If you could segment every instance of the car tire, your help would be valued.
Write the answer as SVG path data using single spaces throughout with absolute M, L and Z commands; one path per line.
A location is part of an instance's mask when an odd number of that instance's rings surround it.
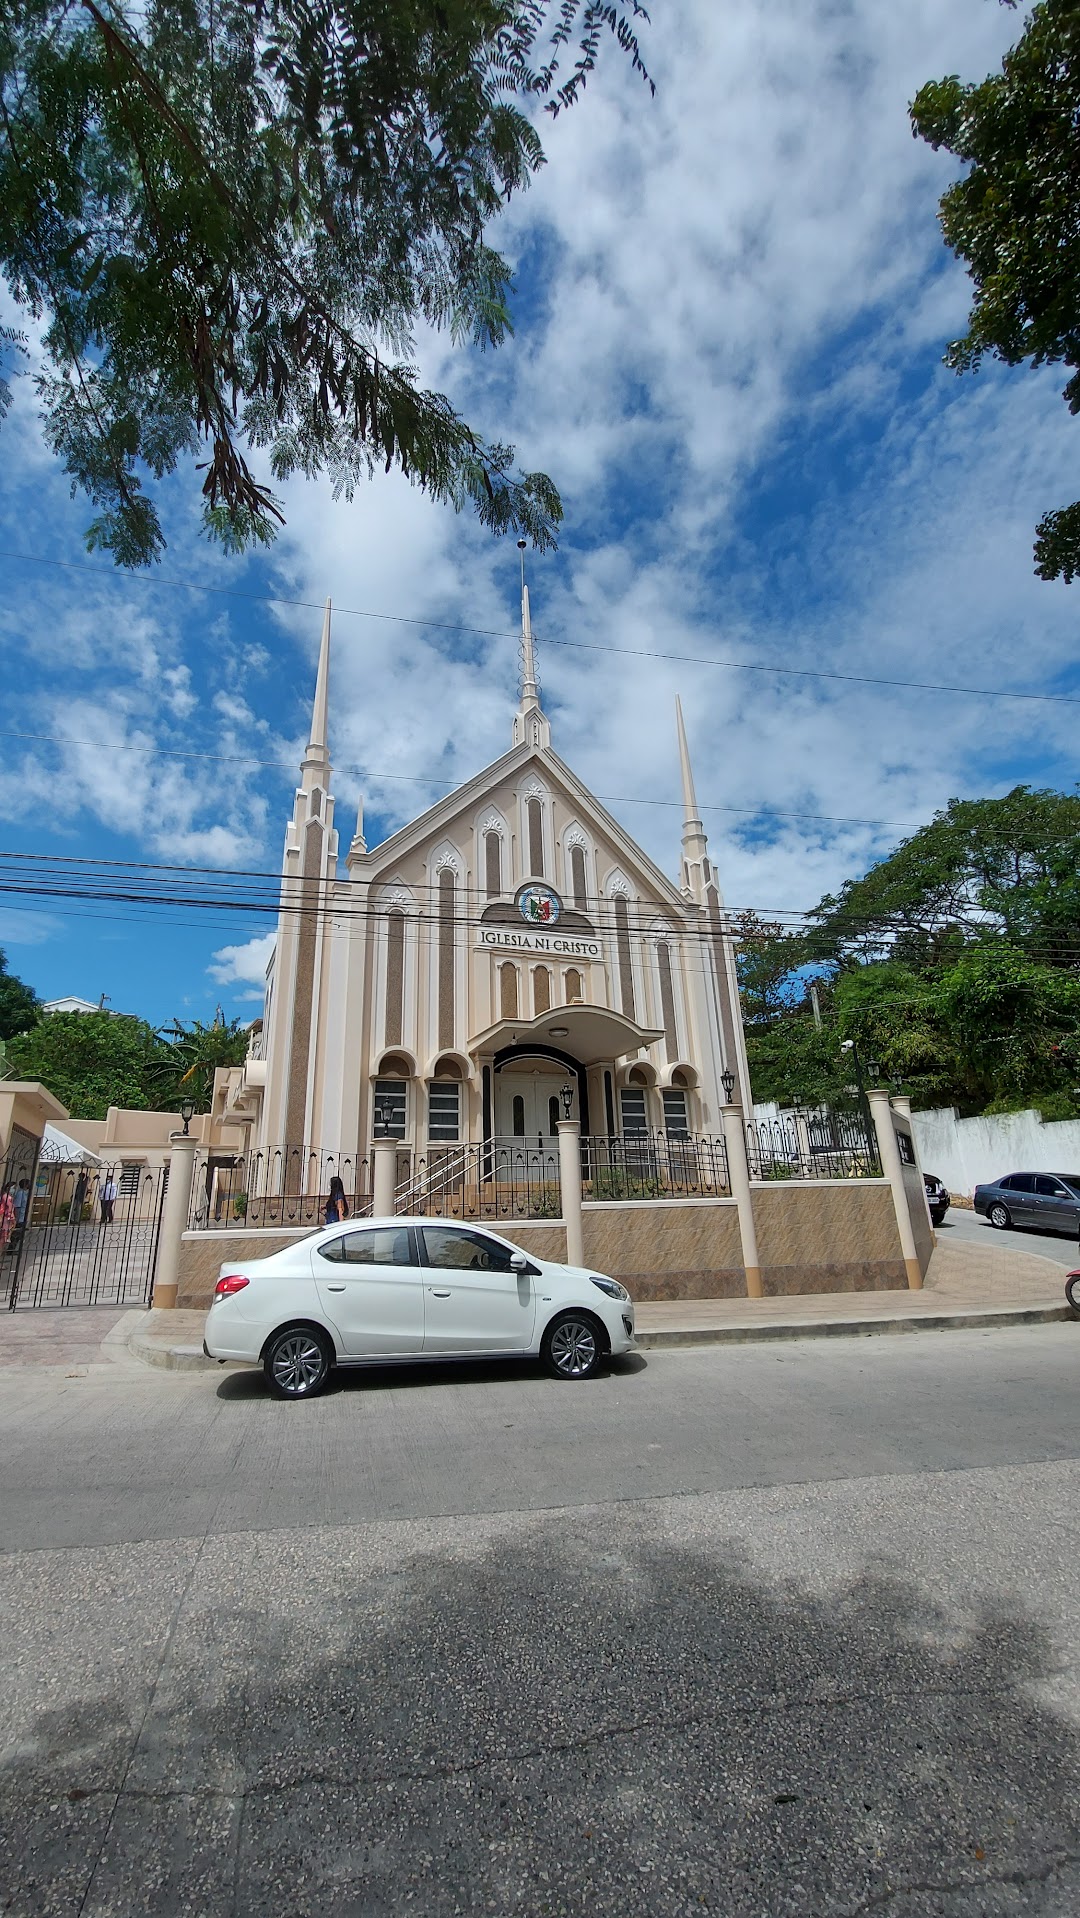
M 931 1218 L 933 1226 L 937 1228 L 941 1226 L 946 1215 L 946 1209 L 939 1209 L 931 1212 Z
M 1080 1317 L 1080 1272 L 1074 1272 L 1066 1279 L 1065 1290 L 1067 1299 L 1074 1312 Z
M 991 1225 L 998 1229 L 1003 1229 L 1011 1225 L 1011 1216 L 1006 1206 L 1000 1202 L 995 1202 L 990 1207 L 987 1215 Z
M 264 1373 L 271 1395 L 281 1399 L 309 1399 L 324 1390 L 333 1367 L 334 1351 L 328 1336 L 310 1325 L 294 1325 L 282 1328 L 271 1337 L 264 1349 L 263 1360 Z
M 541 1357 L 551 1375 L 559 1379 L 585 1379 L 595 1375 L 607 1353 L 607 1338 L 600 1322 L 585 1310 L 571 1310 L 558 1315 L 546 1329 L 541 1346 Z

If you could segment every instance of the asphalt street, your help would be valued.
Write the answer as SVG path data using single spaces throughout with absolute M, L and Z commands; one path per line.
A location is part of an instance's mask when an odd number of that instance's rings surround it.
M 938 1230 L 942 1242 L 946 1244 L 951 1236 L 968 1243 L 985 1244 L 990 1241 L 1010 1244 L 1018 1250 L 1033 1252 L 1051 1258 L 1069 1270 L 1080 1268 L 1080 1249 L 1077 1240 L 1064 1235 L 1042 1233 L 1020 1227 L 1006 1228 L 1000 1232 L 981 1217 L 963 1209 L 952 1207 Z
M 0 1910 L 14 1918 L 437 1914 L 724 1914 L 724 1918 L 883 1913 L 888 1918 L 973 1918 L 1080 1911 L 1080 1424 L 1076 1413 L 1080 1323 L 1018 1329 L 654 1352 L 589 1385 L 555 1383 L 520 1365 L 354 1376 L 310 1406 L 271 1403 L 254 1374 L 175 1375 L 90 1366 L 74 1377 L 30 1368 L 1 1375 L 3 1667 L 0 1701 Z

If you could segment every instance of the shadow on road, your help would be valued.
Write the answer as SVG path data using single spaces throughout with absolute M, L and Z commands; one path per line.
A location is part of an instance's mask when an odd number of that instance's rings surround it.
M 461 1360 L 340 1368 L 334 1370 L 323 1397 L 358 1391 L 374 1394 L 390 1390 L 425 1389 L 489 1381 L 539 1383 L 561 1390 L 587 1391 L 601 1389 L 605 1381 L 631 1376 L 645 1370 L 648 1362 L 642 1353 L 633 1353 L 612 1361 L 590 1381 L 562 1381 L 553 1379 L 537 1361 L 522 1358 Z M 262 1371 L 253 1367 L 225 1374 L 218 1383 L 215 1396 L 224 1401 L 242 1401 L 269 1396 Z
M 205 1549 L 158 1675 L 152 1655 L 120 1676 L 115 1648 L 89 1666 L 71 1646 L 73 1699 L 61 1709 L 37 1710 L 29 1688 L 4 1779 L 3 1910 L 17 1918 L 85 1911 L 295 1918 L 485 1913 L 604 1918 L 713 1913 L 728 1918 L 1047 1912 L 1076 1910 L 1080 1757 L 1077 1729 L 1036 1697 L 1060 1661 L 1038 1624 L 1001 1610 L 955 1623 L 899 1571 L 883 1569 L 833 1587 L 800 1566 L 811 1589 L 755 1569 L 731 1546 L 670 1540 L 648 1514 L 613 1521 L 578 1512 L 493 1532 L 485 1520 L 448 1528 L 442 1541 L 392 1526 L 366 1534 L 266 1537 L 244 1555 L 229 1538 Z

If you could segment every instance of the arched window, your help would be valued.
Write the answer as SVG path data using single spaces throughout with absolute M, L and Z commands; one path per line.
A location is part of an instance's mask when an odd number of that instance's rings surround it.
M 517 1138 L 525 1138 L 525 1113 L 524 1100 L 521 1095 L 514 1095 L 512 1103 L 512 1114 L 513 1136 Z
M 539 967 L 534 970 L 533 977 L 533 989 L 534 1013 L 538 1015 L 549 1010 L 551 1005 L 551 976 L 549 970 L 545 967 Z
M 689 1133 L 687 1102 L 687 1091 L 680 1086 L 674 1085 L 670 1088 L 665 1088 L 662 1094 L 664 1125 L 668 1138 L 673 1140 L 688 1139 Z
M 457 1142 L 460 1136 L 461 1090 L 461 1069 L 455 1060 L 440 1060 L 436 1065 L 434 1077 L 429 1087 L 428 1126 L 429 1139 L 434 1142 Z
M 404 1138 L 406 1133 L 408 1063 L 404 1059 L 390 1055 L 383 1060 L 381 1071 L 375 1085 L 375 1112 L 374 1133 L 376 1137 Z
M 438 1042 L 441 1047 L 452 1047 L 455 1039 L 455 873 L 450 867 L 444 867 L 439 874 L 438 967 Z
M 501 854 L 502 847 L 501 836 L 497 831 L 487 830 L 484 835 L 486 892 L 489 899 L 499 897 L 502 891 Z
M 678 1056 L 678 1046 L 670 948 L 666 941 L 660 941 L 656 947 L 660 985 L 662 1018 L 664 1031 L 666 1056 L 669 1061 Z
M 548 1101 L 548 1130 L 550 1136 L 557 1137 L 560 1117 L 560 1106 L 558 1097 L 552 1094 Z
M 387 916 L 387 940 L 384 1044 L 390 1046 L 402 1044 L 403 1038 L 404 959 L 405 915 L 400 909 L 392 909 Z
M 625 895 L 617 893 L 614 899 L 614 911 L 620 990 L 621 1010 L 626 1017 L 632 1020 L 636 1019 L 635 998 L 630 940 L 628 904 Z
M 572 968 L 567 971 L 565 980 L 566 1002 L 570 1004 L 583 1001 L 584 996 L 582 974 L 576 969 Z
M 542 824 L 542 809 L 540 799 L 531 796 L 527 802 L 527 811 L 530 872 L 531 876 L 542 876 L 544 872 L 543 835 Z
M 584 848 L 576 844 L 570 851 L 571 888 L 575 907 L 581 910 L 587 909 L 586 869 Z
M 517 967 L 510 963 L 503 963 L 499 969 L 500 991 L 500 1016 L 504 1019 L 512 1019 L 518 1017 L 518 978 Z

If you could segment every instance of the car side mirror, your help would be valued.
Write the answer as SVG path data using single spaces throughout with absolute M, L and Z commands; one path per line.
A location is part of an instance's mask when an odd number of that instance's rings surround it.
M 511 1255 L 510 1262 L 511 1269 L 522 1274 L 531 1270 L 530 1263 L 526 1256 L 521 1251 L 516 1251 Z

